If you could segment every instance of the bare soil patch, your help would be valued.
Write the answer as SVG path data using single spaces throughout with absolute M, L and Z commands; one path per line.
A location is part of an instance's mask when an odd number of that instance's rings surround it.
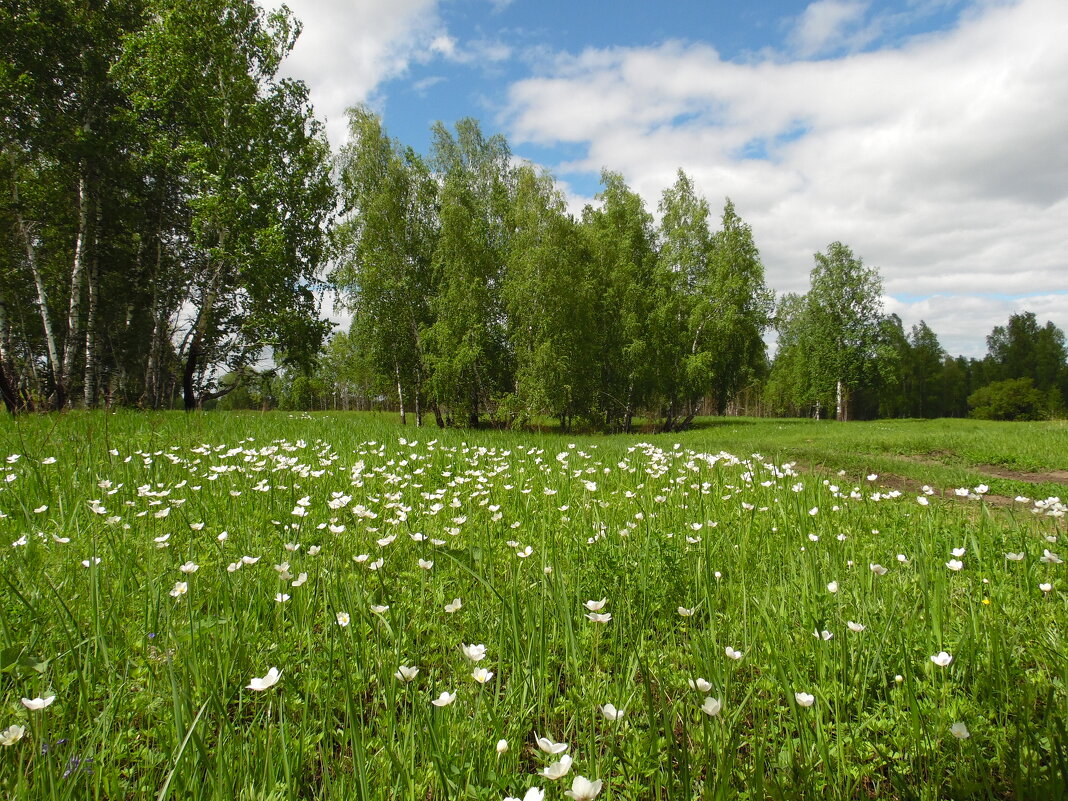
M 1059 470 L 1044 472 L 1025 472 L 1012 470 L 1004 467 L 991 465 L 979 465 L 973 468 L 978 472 L 1006 479 L 1017 480 L 1032 483 L 1056 483 L 1068 485 L 1068 470 Z

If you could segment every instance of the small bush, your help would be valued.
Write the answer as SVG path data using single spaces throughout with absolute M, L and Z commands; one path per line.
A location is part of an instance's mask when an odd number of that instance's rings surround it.
M 1049 416 L 1048 395 L 1035 388 L 1031 378 L 1021 378 L 995 382 L 981 388 L 969 396 L 968 403 L 970 410 L 969 415 L 974 418 L 990 420 L 1029 421 L 1044 419 Z

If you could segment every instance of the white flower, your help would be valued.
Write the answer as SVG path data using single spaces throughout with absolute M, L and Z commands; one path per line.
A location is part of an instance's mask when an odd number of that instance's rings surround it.
M 686 617 L 690 617 L 694 615 L 696 608 L 686 608 L 680 606 L 677 611 L 680 616 Z
M 509 750 L 509 745 L 506 739 L 501 738 L 503 739 L 499 739 L 496 745 L 496 751 L 498 755 L 502 755 Z
M 951 734 L 958 739 L 966 739 L 970 737 L 970 733 L 965 723 L 958 721 L 951 725 Z
M 100 564 L 102 560 L 98 557 L 90 557 L 92 558 L 81 561 L 82 566 L 88 568 L 93 565 Z
M 600 792 L 602 788 L 602 781 L 599 779 L 592 782 L 579 774 L 573 780 L 572 789 L 564 791 L 564 794 L 578 801 L 592 801 Z
M 532 787 L 527 790 L 522 799 L 510 796 L 505 797 L 503 801 L 543 801 L 544 797 L 544 791 L 536 787 Z
M 0 745 L 9 746 L 14 744 L 23 738 L 25 731 L 24 727 L 14 724 L 5 729 L 0 732 Z
M 289 594 L 281 593 L 277 593 L 274 598 L 277 603 L 283 603 L 289 600 L 291 596 Z
M 954 557 L 960 557 L 964 556 L 966 552 L 966 548 L 962 547 L 954 548 L 951 552 Z
M 697 678 L 688 680 L 689 686 L 693 689 L 702 692 L 708 692 L 713 685 L 703 678 Z
M 1039 588 L 1042 592 L 1047 593 L 1052 590 L 1052 583 L 1040 583 Z
M 217 537 L 217 541 L 221 542 L 225 542 L 229 535 L 227 531 L 222 531 Z
M 606 703 L 601 708 L 602 715 L 609 721 L 616 721 L 623 717 L 626 712 L 622 709 L 617 709 L 612 703 Z
M 253 677 L 250 681 L 246 688 L 256 691 L 263 691 L 275 685 L 279 680 L 281 673 L 275 667 L 271 667 L 266 675 L 261 678 Z
M 54 695 L 44 697 L 39 697 L 32 699 L 24 698 L 20 699 L 23 706 L 30 710 L 36 711 L 44 709 L 53 703 L 55 699 Z
M 530 556 L 533 552 L 532 547 L 528 545 L 523 549 L 516 552 L 516 556 L 520 558 L 526 558 Z
M 535 735 L 535 741 L 539 748 L 545 753 L 553 755 L 561 753 L 568 749 L 568 744 L 562 742 L 558 743 L 549 738 Z
M 429 570 L 433 567 L 434 563 L 433 561 L 425 560 L 419 557 L 418 562 L 419 567 L 425 570 Z
M 852 621 L 848 621 L 847 626 L 849 630 L 856 633 L 863 632 L 867 628 L 863 625 Z
M 573 761 L 570 755 L 564 754 L 558 762 L 553 762 L 546 768 L 538 773 L 549 780 L 557 780 L 561 778 L 569 772 Z
M 612 617 L 612 613 L 599 613 L 591 612 L 585 616 L 592 622 L 604 624 L 611 621 Z
M 452 614 L 459 610 L 462 606 L 461 598 L 456 598 L 450 603 L 446 604 L 444 608 L 447 613 Z
M 839 586 L 837 581 L 831 581 L 827 586 L 827 590 L 833 594 L 838 592 Z
M 186 562 L 178 568 L 182 572 L 186 574 L 191 574 L 195 572 L 199 569 L 199 566 L 195 563 L 191 561 Z
M 342 627 L 347 627 L 350 623 L 350 615 L 346 612 L 338 612 L 336 615 L 337 624 Z
M 456 697 L 456 693 L 450 693 L 444 690 L 437 699 L 432 700 L 432 704 L 438 707 L 444 707 L 453 703 Z
M 877 563 L 870 563 L 869 567 L 872 572 L 880 576 L 885 575 L 888 569 L 885 567 Z
M 953 571 L 960 571 L 963 567 L 963 561 L 956 559 L 951 559 L 946 563 L 946 567 Z
M 259 561 L 261 557 L 254 557 L 246 555 L 242 556 L 240 561 L 245 565 L 254 565 Z
M 812 635 L 818 639 L 822 638 L 825 642 L 829 640 L 835 635 L 826 629 L 821 631 L 815 629 Z
M 931 661 L 935 664 L 944 667 L 949 665 L 953 660 L 953 656 L 944 651 L 940 651 L 939 653 L 930 657 Z
M 371 605 L 370 610 L 375 614 L 384 614 L 389 609 L 389 605 Z
M 1009 552 L 1005 554 L 1005 558 L 1010 561 L 1021 561 L 1026 557 L 1024 552 L 1015 553 Z
M 1044 548 L 1042 557 L 1039 558 L 1041 562 L 1054 564 L 1061 564 L 1063 560 L 1056 554 Z
M 896 558 L 898 562 L 904 565 L 908 565 L 909 561 L 905 554 L 898 554 Z
M 916 499 L 918 504 L 925 506 L 929 505 L 929 501 L 927 497 L 923 496 L 917 496 Z
M 368 568 L 372 571 L 376 571 L 381 568 L 384 564 L 384 558 L 380 558 L 368 564 Z
M 462 649 L 464 656 L 472 662 L 477 663 L 486 657 L 486 646 L 483 644 L 462 644 Z
M 705 698 L 701 708 L 704 713 L 711 717 L 715 717 L 721 712 L 722 704 L 720 700 L 709 696 Z
M 473 670 L 471 676 L 478 684 L 484 684 L 490 681 L 494 675 L 494 673 L 482 667 L 478 667 Z
M 603 598 L 599 601 L 588 600 L 583 604 L 587 610 L 591 612 L 598 612 L 604 607 L 607 602 L 607 598 Z
M 736 650 L 730 646 L 725 647 L 725 653 L 727 657 L 735 660 L 739 660 L 744 656 L 743 652 Z
M 394 675 L 394 677 L 406 683 L 413 681 L 419 673 L 419 667 L 400 665 Z
M 795 692 L 795 699 L 798 704 L 803 707 L 811 707 L 814 703 L 815 699 L 814 695 L 803 692 Z
M 173 589 L 168 593 L 173 597 L 177 599 L 188 592 L 188 582 L 176 582 Z

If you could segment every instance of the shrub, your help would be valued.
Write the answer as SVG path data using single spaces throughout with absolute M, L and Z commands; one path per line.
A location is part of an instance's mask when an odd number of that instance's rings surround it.
M 1020 378 L 995 382 L 981 388 L 968 397 L 969 415 L 975 419 L 1022 421 L 1045 419 L 1049 413 L 1047 394 L 1035 388 L 1031 378 Z

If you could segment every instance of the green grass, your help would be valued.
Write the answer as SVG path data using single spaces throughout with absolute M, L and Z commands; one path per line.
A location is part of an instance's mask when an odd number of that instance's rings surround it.
M 981 500 L 917 502 L 915 490 L 886 498 L 891 487 L 861 476 L 900 463 L 920 472 L 897 474 L 942 488 L 979 482 L 938 480 L 939 470 L 971 478 L 986 463 L 1053 471 L 1064 427 L 950 423 L 813 424 L 807 421 L 714 421 L 680 436 L 600 437 L 402 429 L 389 419 L 355 415 L 151 415 L 97 413 L 4 420 L 0 429 L 0 729 L 24 726 L 25 736 L 0 750 L 0 787 L 10 798 L 380 799 L 521 797 L 533 785 L 560 799 L 576 774 L 604 781 L 599 798 L 1055 798 L 1068 792 L 1068 669 L 1062 635 L 1068 610 L 1064 565 L 1041 560 L 1044 549 L 1064 552 L 1064 517 L 1034 514 L 1030 502 L 995 509 Z M 554 760 L 536 747 L 536 734 L 567 743 L 572 770 L 556 782 L 537 775 Z M 461 645 L 483 643 L 492 680 L 478 685 Z M 591 622 L 584 603 L 604 598 L 610 622 Z M 260 692 L 246 687 L 275 666 L 279 683 Z M 797 460 L 835 472 L 797 475 L 783 464 Z M 53 696 L 50 707 L 29 711 L 19 699 Z M 394 678 L 400 664 L 420 668 L 411 683 Z M 954 548 L 965 548 L 962 571 L 948 569 Z M 723 704 L 715 718 L 701 711 L 706 696 Z M 606 702 L 626 711 L 616 722 L 600 713 Z M 449 706 L 431 704 L 444 690 L 457 695 Z M 943 649 L 954 657 L 945 668 L 930 659 Z M 795 700 L 801 691 L 816 696 L 810 708 Z M 960 721 L 971 734 L 962 740 L 950 731 Z
M 800 460 L 808 466 L 831 470 L 845 469 L 858 478 L 874 472 L 948 489 L 985 483 L 996 493 L 1005 496 L 1049 497 L 1068 493 L 1068 422 L 1008 423 L 961 419 L 864 421 L 841 424 L 827 421 L 738 418 L 698 418 L 696 431 L 675 437 L 680 441 L 721 442 L 729 449 L 772 454 L 784 460 Z

